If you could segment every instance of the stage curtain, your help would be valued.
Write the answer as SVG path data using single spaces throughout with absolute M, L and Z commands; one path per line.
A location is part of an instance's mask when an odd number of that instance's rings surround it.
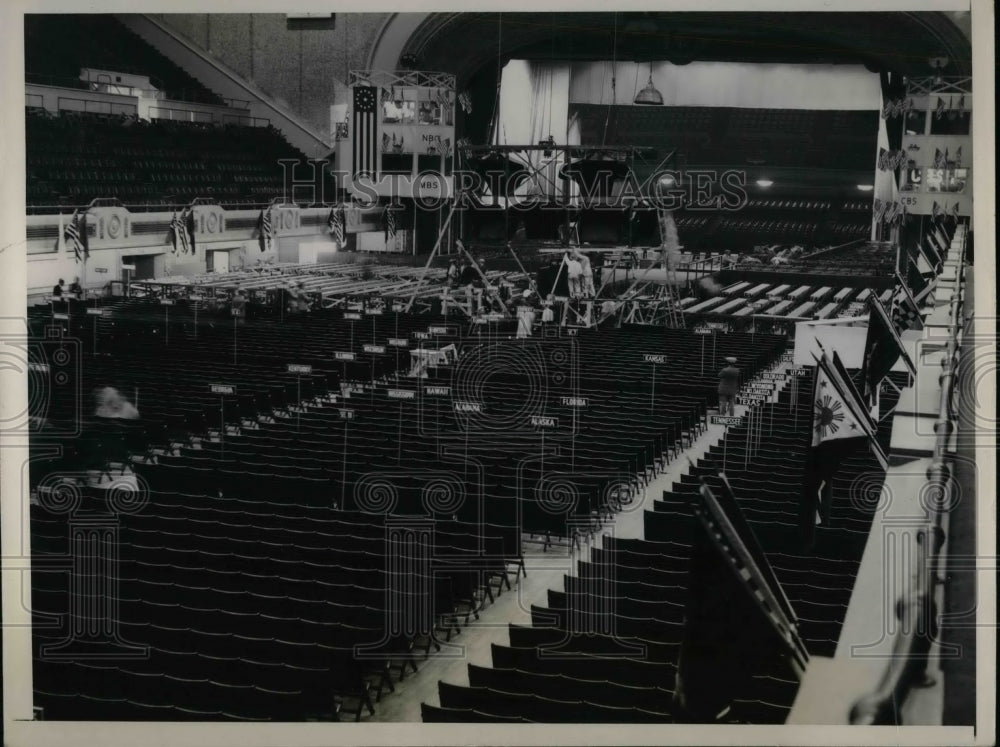
M 570 64 L 562 62 L 512 60 L 503 68 L 498 111 L 493 133 L 493 144 L 535 144 L 551 135 L 556 144 L 568 145 L 569 125 L 568 121 Z M 536 174 L 542 194 L 557 195 L 561 189 L 560 180 L 556 178 L 558 154 L 547 157 L 539 150 L 523 154 L 515 154 L 510 157 Z

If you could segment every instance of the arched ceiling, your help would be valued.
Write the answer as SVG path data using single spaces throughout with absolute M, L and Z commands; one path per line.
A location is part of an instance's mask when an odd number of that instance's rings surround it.
M 946 56 L 951 60 L 943 72 L 948 76 L 971 76 L 971 42 L 952 14 L 940 12 L 758 13 L 721 12 L 477 13 L 429 13 L 418 19 L 407 13 L 408 34 L 393 36 L 395 50 L 381 49 L 378 58 L 409 62 L 407 66 L 455 73 L 461 86 L 486 65 L 513 58 L 579 60 L 667 60 L 680 63 L 696 60 L 721 61 L 864 64 L 874 69 L 921 77 L 933 74 L 928 58 Z

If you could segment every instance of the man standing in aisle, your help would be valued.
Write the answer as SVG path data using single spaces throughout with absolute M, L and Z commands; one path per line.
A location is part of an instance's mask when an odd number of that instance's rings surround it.
M 740 370 L 736 367 L 737 357 L 726 357 L 727 366 L 720 371 L 718 391 L 719 401 L 719 415 L 734 416 L 734 399 L 739 390 Z

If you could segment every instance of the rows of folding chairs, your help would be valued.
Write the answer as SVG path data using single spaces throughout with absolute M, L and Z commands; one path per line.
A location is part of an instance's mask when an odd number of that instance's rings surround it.
M 531 384 L 544 384 L 543 416 L 564 396 L 586 399 L 588 406 L 558 413 L 565 432 L 545 433 L 531 427 L 479 431 L 449 398 L 398 399 L 391 391 L 445 385 L 458 392 L 464 383 L 460 364 L 423 380 L 370 377 L 329 363 L 331 353 L 419 330 L 427 321 L 392 315 L 347 325 L 340 315 L 317 315 L 298 327 L 264 322 L 244 327 L 238 365 L 226 361 L 228 330 L 157 340 L 158 309 L 130 303 L 115 334 L 121 352 L 112 359 L 85 356 L 85 380 L 113 384 L 126 394 L 139 389 L 141 411 L 186 419 L 152 459 L 132 459 L 131 468 L 150 492 L 145 505 L 121 519 L 119 531 L 118 623 L 127 639 L 161 650 L 162 673 L 177 677 L 175 652 L 204 667 L 187 680 L 209 679 L 223 685 L 278 687 L 240 664 L 243 679 L 223 680 L 204 660 L 216 655 L 273 666 L 315 668 L 303 714 L 329 714 L 343 697 L 357 703 L 355 719 L 372 710 L 383 690 L 415 666 L 414 651 L 439 645 L 438 635 L 451 636 L 525 571 L 521 546 L 524 534 L 577 539 L 591 535 L 704 428 L 708 380 L 684 389 L 693 368 L 692 335 L 625 329 L 618 340 L 586 333 L 571 344 L 584 352 L 575 359 L 544 341 L 476 340 L 472 346 L 487 350 L 486 371 L 509 356 L 527 355 L 543 364 L 541 379 L 524 370 L 481 389 L 485 414 L 516 411 Z M 403 590 L 388 564 L 388 525 L 433 526 L 429 560 L 434 574 L 408 576 Z M 638 587 L 622 597 L 622 626 L 633 634 L 658 629 L 662 643 L 676 641 L 676 608 L 644 597 Z M 666 353 L 672 365 L 646 387 L 627 380 L 628 364 L 606 369 L 606 362 L 625 353 Z M 32 531 L 53 555 L 65 554 L 67 528 L 38 509 Z M 759 350 L 740 340 L 719 347 L 743 353 L 748 372 L 779 354 L 783 341 L 759 338 Z M 38 583 L 38 614 L 66 614 L 70 586 Z M 210 382 L 234 383 L 240 395 L 213 433 Z M 405 635 L 387 629 L 392 611 L 426 610 Z M 316 361 L 319 374 L 293 385 L 283 370 L 285 363 Z M 84 696 L 42 675 L 40 693 Z M 323 390 L 341 381 L 355 382 L 334 406 Z M 198 709 L 179 689 L 171 707 Z M 365 646 L 377 663 L 369 668 L 353 653 Z M 568 611 L 571 602 L 554 596 L 551 607 Z M 49 642 L 62 633 L 49 628 L 37 641 Z M 413 583 L 430 603 L 417 605 Z M 88 500 L 100 501 L 100 489 L 89 489 Z M 313 396 L 305 408 L 297 397 Z M 117 703 L 113 686 L 105 696 Z
M 749 424 L 731 427 L 725 437 L 657 499 L 645 515 L 644 540 L 604 536 L 600 546 L 591 546 L 588 558 L 577 559 L 574 575 L 564 575 L 563 590 L 549 589 L 546 606 L 532 605 L 530 627 L 510 626 L 510 647 L 493 645 L 493 669 L 470 667 L 470 687 L 465 689 L 439 682 L 440 709 L 425 704 L 424 717 L 426 721 L 455 720 L 457 712 L 476 715 L 475 720 L 489 720 L 484 714 L 538 720 L 538 699 L 571 701 L 593 697 L 600 705 L 642 707 L 649 687 L 672 692 L 673 672 L 683 638 L 691 546 L 699 530 L 693 512 L 703 480 L 720 491 L 719 471 L 724 471 L 749 523 L 770 560 L 796 614 L 798 631 L 811 654 L 833 656 L 877 503 L 858 500 L 857 479 L 880 474 L 876 461 L 866 452 L 848 457 L 834 482 L 830 524 L 819 527 L 811 551 L 802 551 L 798 512 L 812 424 L 811 387 L 802 385 L 795 403 L 787 387 L 776 401 L 759 407 L 758 434 L 750 432 Z M 793 702 L 799 684 L 777 664 L 771 671 L 755 672 L 752 688 L 735 700 L 728 718 L 739 723 L 783 723 Z M 891 435 L 891 417 L 881 422 L 879 438 L 886 444 Z M 510 692 L 531 693 L 532 697 L 515 702 L 497 693 Z M 662 698 L 664 716 L 669 719 L 670 697 Z M 891 410 L 894 398 L 886 394 L 882 406 Z M 656 667 L 672 668 L 644 679 Z M 552 713 L 559 713 L 559 706 L 543 701 Z M 590 682 L 615 683 L 592 688 Z M 865 485 L 867 493 L 879 484 Z M 574 718 L 587 718 L 574 710 Z

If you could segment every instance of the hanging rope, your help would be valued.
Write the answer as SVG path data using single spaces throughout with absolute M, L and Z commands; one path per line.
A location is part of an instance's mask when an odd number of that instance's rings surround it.
M 611 83 L 612 93 L 611 102 L 608 108 L 601 145 L 606 145 L 606 141 L 610 118 L 611 113 L 616 103 L 616 62 L 617 40 L 617 12 L 613 13 L 613 38 L 612 61 L 612 76 Z M 602 100 L 603 98 L 603 84 L 602 86 Z
M 499 127 L 497 127 L 497 118 L 502 79 L 502 69 L 501 65 L 502 53 L 502 13 L 498 13 L 498 36 L 496 89 L 491 119 L 491 127 L 492 131 L 490 141 L 493 144 L 499 144 Z
M 552 103 L 554 88 L 555 45 L 555 31 L 554 14 L 550 14 L 550 23 L 551 27 L 550 40 L 549 88 L 548 91 L 548 116 L 547 127 L 543 129 L 551 135 L 552 125 Z

